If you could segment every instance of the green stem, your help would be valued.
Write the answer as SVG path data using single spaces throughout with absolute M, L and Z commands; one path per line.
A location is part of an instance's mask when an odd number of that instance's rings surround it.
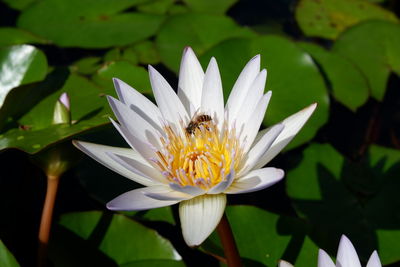
M 46 266 L 47 258 L 47 251 L 50 234 L 52 218 L 55 201 L 59 182 L 59 176 L 55 176 L 47 175 L 47 188 L 45 200 L 43 208 L 40 226 L 39 233 L 38 264 L 39 267 L 43 267 Z
M 240 257 L 234 238 L 230 225 L 227 218 L 225 214 L 224 214 L 220 222 L 217 227 L 217 232 L 220 238 L 224 251 L 224 252 L 227 262 L 228 267 L 240 267 L 242 266 Z

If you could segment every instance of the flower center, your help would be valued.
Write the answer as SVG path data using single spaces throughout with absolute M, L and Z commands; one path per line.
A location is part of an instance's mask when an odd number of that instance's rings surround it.
M 163 145 L 162 149 L 156 152 L 157 157 L 154 161 L 157 167 L 168 180 L 181 186 L 195 186 L 206 190 L 225 180 L 227 175 L 233 170 L 237 170 L 243 156 L 238 139 L 234 129 L 230 130 L 225 122 L 220 132 L 212 119 L 196 123 L 191 121 L 188 126 L 181 124 L 182 134 L 177 134 L 171 126 L 164 126 L 166 137 L 161 137 L 160 140 Z

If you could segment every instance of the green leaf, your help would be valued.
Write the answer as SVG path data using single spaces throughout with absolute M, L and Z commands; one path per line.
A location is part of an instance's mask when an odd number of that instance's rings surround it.
M 224 97 L 227 98 L 234 83 L 247 61 L 257 54 L 261 54 L 262 68 L 268 69 L 268 77 L 266 86 L 266 90 L 272 90 L 273 94 L 264 121 L 265 124 L 270 125 L 278 122 L 307 106 L 317 101 L 318 106 L 316 111 L 296 138 L 289 144 L 288 148 L 292 148 L 301 144 L 311 139 L 316 133 L 319 128 L 327 122 L 329 103 L 328 93 L 322 77 L 310 56 L 286 38 L 270 35 L 271 36 L 261 37 L 250 39 L 233 39 L 225 41 L 214 47 L 201 57 L 201 63 L 208 62 L 211 56 L 215 57 L 219 63 L 221 75 L 223 79 Z
M 30 5 L 31 5 L 38 0 L 2 0 L 10 7 L 18 10 L 22 10 L 24 9 Z
M 32 46 L 28 45 L 17 45 L 3 48 L 0 48 L 0 107 L 2 106 L 8 93 L 9 93 L 11 89 L 21 85 L 43 80 L 45 78 L 47 71 L 47 61 L 44 53 Z
M 0 151 L 5 149 L 14 148 L 18 149 L 30 154 L 35 154 L 57 143 L 70 139 L 75 136 L 94 129 L 108 124 L 107 117 L 97 117 L 91 120 L 83 121 L 78 124 L 72 125 L 55 125 L 36 130 L 25 130 L 22 128 L 14 128 L 9 130 L 4 133 L 0 134 Z M 30 127 L 30 125 L 26 125 L 26 127 Z
M 297 44 L 312 56 L 320 65 L 326 75 L 331 87 L 334 98 L 341 103 L 353 111 L 364 104 L 367 100 L 369 95 L 369 89 L 367 80 L 359 69 L 350 61 L 346 58 L 334 52 L 325 50 L 325 49 L 317 45 L 303 42 Z
M 15 122 L 46 97 L 50 94 L 61 88 L 68 77 L 69 73 L 65 68 L 57 68 L 49 74 L 44 81 L 20 86 L 15 88 L 8 93 L 0 110 L 0 129 L 3 131 L 15 126 Z M 25 105 L 14 105 L 19 102 Z
M 201 55 L 213 46 L 226 39 L 234 37 L 246 37 L 255 35 L 249 29 L 238 26 L 231 18 L 224 16 L 210 15 L 191 13 L 188 14 L 176 15 L 169 18 L 164 24 L 157 36 L 156 40 L 156 44 L 158 48 L 162 63 L 164 63 L 167 67 L 176 72 L 178 71 L 181 57 L 184 47 L 189 46 L 193 48 L 197 55 Z
M 7 248 L 1 240 L 0 241 L 0 266 L 5 267 L 18 267 L 20 266 L 13 255 L 12 254 Z
M 287 191 L 292 200 L 299 215 L 309 221 L 312 226 L 312 238 L 332 255 L 336 254 L 337 242 L 342 234 L 346 234 L 354 244 L 362 260 L 366 261 L 374 249 L 378 249 L 381 261 L 384 265 L 398 261 L 400 257 L 400 248 L 393 245 L 393 241 L 400 237 L 400 230 L 394 225 L 399 225 L 400 221 L 398 190 L 400 186 L 398 175 L 400 168 L 400 151 L 374 146 L 370 148 L 366 157 L 361 162 L 350 162 L 328 144 L 313 144 L 304 151 L 303 159 L 298 166 L 287 174 Z
M 4 27 L 0 28 L 0 46 L 5 46 L 21 44 L 32 43 L 37 43 L 44 44 L 48 43 L 48 41 L 30 33 L 30 32 L 15 28 L 7 27 Z
M 173 3 L 176 2 L 173 0 L 154 0 L 149 2 L 138 6 L 138 9 L 140 12 L 152 14 L 165 14 Z
M 354 62 L 367 78 L 371 89 L 371 96 L 378 100 L 382 100 L 385 93 L 388 78 L 391 72 L 393 72 L 400 76 L 400 25 L 388 22 L 380 21 L 370 21 L 358 25 L 345 32 L 341 35 L 333 46 L 333 50 L 345 56 Z
M 61 216 L 60 225 L 77 235 L 82 239 L 86 240 L 86 246 L 92 249 L 96 248 L 113 260 L 119 265 L 127 266 L 131 266 L 135 263 L 144 264 L 143 261 L 155 262 L 167 260 L 168 261 L 175 261 L 182 264 L 176 266 L 184 266 L 179 255 L 170 242 L 162 237 L 156 232 L 122 215 L 114 215 L 97 211 L 72 213 Z M 157 265 L 148 265 L 152 267 Z
M 168 11 L 169 14 L 172 15 L 184 14 L 189 12 L 188 8 L 185 6 L 178 3 L 177 3 L 173 5 L 172 5 Z
M 244 263 L 249 262 L 249 266 L 257 266 L 261 264 L 268 266 L 276 266 L 279 259 L 283 259 L 292 263 L 297 267 L 307 267 L 316 265 L 317 259 L 318 248 L 306 235 L 306 226 L 298 219 L 282 216 L 251 206 L 228 206 L 226 210 L 227 216 L 233 232 L 239 251 Z M 203 247 L 206 251 L 211 248 L 212 252 L 219 254 L 222 250 L 217 236 L 213 234 Z
M 122 80 L 133 87 L 137 90 L 142 93 L 151 93 L 152 92 L 150 83 L 147 71 L 142 67 L 136 66 L 126 61 L 115 61 L 106 63 L 103 67 L 98 70 L 96 75 L 92 77 L 95 82 L 103 87 L 108 88 L 108 90 L 113 91 L 113 85 L 112 78 L 117 78 Z
M 104 61 L 114 61 L 121 60 L 121 49 L 119 48 L 113 48 L 109 50 L 104 54 Z
M 105 96 L 107 94 L 115 95 L 114 90 L 100 87 L 86 79 L 76 74 L 71 74 L 64 86 L 57 88 L 39 102 L 26 113 L 18 119 L 18 125 L 22 125 L 25 127 L 12 128 L 2 134 L 0 141 L 0 150 L 12 147 L 17 148 L 32 154 L 37 152 L 53 144 L 70 138 L 73 136 L 92 129 L 103 126 L 109 123 L 109 117 L 113 115 L 108 106 Z M 73 125 L 52 125 L 52 121 L 54 106 L 59 97 L 63 92 L 67 92 L 70 98 L 71 106 L 71 114 Z
M 184 0 L 185 3 L 192 11 L 201 13 L 216 14 L 224 14 L 229 8 L 235 4 L 238 0 L 222 0 L 218 1 L 210 0 Z
M 321 0 L 317 1 L 313 0 L 301 0 L 298 4 L 296 10 L 296 19 L 303 32 L 308 36 L 322 37 L 329 39 L 336 39 L 338 35 L 346 29 L 362 21 L 373 19 L 377 19 L 386 20 L 394 22 L 398 21 L 395 15 L 391 12 L 382 8 L 379 6 L 363 0 Z
M 398 227 L 400 223 L 400 213 L 398 208 L 400 204 L 398 194 L 400 187 L 400 183 L 398 177 L 400 170 L 400 151 L 398 150 L 377 146 L 372 146 L 369 150 L 369 165 L 372 167 L 373 171 L 383 176 L 378 181 L 378 189 L 375 189 L 376 195 L 370 201 L 366 207 L 366 211 L 368 218 L 376 227 L 376 233 L 379 244 L 379 255 L 383 263 L 383 264 L 396 262 L 400 260 L 400 246 L 394 246 L 400 238 L 400 231 Z
M 144 41 L 134 45 L 132 49 L 137 53 L 139 60 L 140 64 L 158 64 L 160 61 L 160 57 L 159 57 L 157 49 L 154 43 L 155 42 L 148 41 Z
M 153 209 L 147 211 L 142 215 L 141 215 L 138 217 L 145 220 L 154 221 L 164 221 L 174 225 L 176 224 L 175 220 L 173 216 L 172 209 L 169 205 L 168 207 Z
M 38 130 L 46 128 L 52 125 L 53 112 L 54 106 L 60 95 L 65 92 L 69 95 L 71 106 L 71 119 L 76 122 L 77 125 L 92 118 L 95 118 L 103 123 L 108 123 L 108 117 L 110 114 L 105 96 L 107 94 L 111 94 L 115 95 L 112 89 L 108 90 L 99 87 L 87 79 L 76 74 L 71 74 L 62 88 L 42 100 L 39 104 L 32 108 L 29 112 L 19 119 L 19 123 L 23 125 L 28 125 L 32 126 L 31 130 Z M 106 112 L 101 115 L 102 118 L 97 118 L 93 113 L 98 114 L 101 112 Z M 102 110 L 104 106 L 106 109 Z
M 111 2 L 107 0 L 72 0 L 68 1 L 58 0 L 44 0 L 24 10 L 19 18 L 17 23 L 18 27 L 25 29 L 44 37 L 63 47 L 106 48 L 106 47 L 126 45 L 138 41 L 143 40 L 155 34 L 163 20 L 163 16 L 157 15 L 128 12 L 123 11 L 145 1 L 143 0 L 123 0 Z
M 100 65 L 101 58 L 97 57 L 86 57 L 74 62 L 72 66 L 70 66 L 71 71 L 77 72 L 81 74 L 86 75 L 92 74 L 94 73 L 99 69 Z
M 127 263 L 119 266 L 124 267 L 153 267 L 151 266 L 158 267 L 160 266 L 165 267 L 182 267 L 186 265 L 181 261 L 163 260 L 146 260 L 144 261 L 136 261 L 131 263 Z

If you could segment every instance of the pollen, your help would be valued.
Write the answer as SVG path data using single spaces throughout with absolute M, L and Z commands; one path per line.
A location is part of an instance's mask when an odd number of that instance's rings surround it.
M 168 125 L 164 126 L 165 136 L 160 138 L 162 148 L 156 152 L 157 157 L 153 161 L 156 167 L 169 182 L 175 183 L 181 186 L 195 186 L 207 190 L 225 180 L 227 176 L 232 170 L 237 171 L 243 155 L 239 140 L 234 129 L 229 129 L 226 122 L 219 130 L 217 125 L 212 120 L 200 125 L 189 132 L 184 130 L 188 127 L 181 122 L 181 129 L 173 130 L 177 128 Z

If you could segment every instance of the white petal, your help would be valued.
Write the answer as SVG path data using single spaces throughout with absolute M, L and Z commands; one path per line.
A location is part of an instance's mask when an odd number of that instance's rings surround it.
M 263 129 L 258 132 L 251 147 L 254 147 L 265 134 L 266 133 L 271 129 L 269 128 L 265 128 L 267 129 Z
M 148 142 L 159 148 L 161 147 L 161 144 L 159 138 L 163 133 L 155 129 L 150 123 L 145 120 L 138 114 L 127 106 L 111 96 L 106 96 L 113 111 L 121 125 L 129 131 L 133 136 L 137 138 L 143 142 Z
M 241 170 L 239 171 L 238 176 L 239 177 L 243 174 L 244 174 L 253 169 L 253 168 L 258 162 L 262 156 L 270 147 L 279 134 L 281 133 L 284 128 L 284 124 L 277 124 L 269 129 L 260 139 L 250 150 L 247 155 L 247 160 L 246 158 L 245 164 Z
M 191 117 L 200 107 L 202 99 L 202 91 L 204 75 L 204 72 L 196 56 L 193 51 L 190 47 L 186 47 L 184 50 L 181 62 L 179 75 L 178 90 L 178 95 L 186 110 Z
M 107 203 L 107 208 L 111 210 L 144 210 L 162 207 L 169 206 L 179 202 L 180 201 L 162 201 L 154 199 L 144 195 L 144 193 L 151 192 L 155 192 L 160 193 L 163 189 L 169 192 L 169 188 L 165 186 L 151 186 L 153 187 L 148 187 L 132 190 L 120 195 Z
M 156 105 L 139 92 L 124 82 L 116 78 L 113 78 L 114 86 L 121 102 L 123 103 L 138 114 L 155 128 L 162 133 L 162 125 L 160 122 L 162 121 L 162 117 L 161 113 Z
M 202 94 L 201 109 L 204 112 L 211 115 L 212 117 L 217 119 L 220 130 L 224 120 L 224 106 L 223 91 L 221 79 L 217 63 L 213 56 L 210 61 L 205 75 Z
M 121 135 L 130 146 L 134 149 L 146 160 L 147 160 L 155 156 L 154 150 L 157 149 L 149 143 L 148 142 L 144 142 L 132 135 L 131 132 L 121 125 L 120 125 L 110 118 L 110 120 L 115 128 L 116 128 Z
M 218 195 L 202 195 L 186 201 L 182 201 L 179 206 L 179 212 L 183 236 L 186 243 L 190 246 L 198 246 L 213 232 L 221 219 L 225 209 L 226 203 L 226 194 L 220 194 Z
M 339 245 L 337 256 L 336 261 L 337 259 L 336 265 L 340 267 L 361 267 L 361 265 L 358 256 L 354 247 L 349 239 L 344 235 L 342 235 Z
M 370 257 L 369 259 L 366 267 L 382 267 L 382 265 L 377 252 L 375 250 Z
M 247 121 L 254 111 L 258 102 L 263 95 L 266 79 L 267 73 L 264 68 L 257 76 L 253 82 L 247 94 L 244 99 L 239 112 L 234 120 L 236 123 L 236 128 L 240 129 L 245 122 Z M 270 94 L 272 92 L 267 92 Z
M 157 200 L 168 201 L 180 201 L 189 199 L 194 197 L 192 195 L 186 194 L 181 192 L 175 191 L 171 189 L 170 191 L 165 191 L 157 192 L 153 191 L 149 192 L 144 192 L 144 195 Z
M 188 119 L 188 115 L 182 103 L 174 91 L 168 83 L 161 74 L 156 71 L 152 66 L 149 66 L 149 70 L 150 80 L 156 102 L 163 116 L 166 121 L 172 124 L 177 128 L 181 128 L 179 123 L 182 121 L 186 123 Z
M 240 137 L 241 142 L 243 145 L 243 152 L 246 153 L 249 149 L 253 143 L 262 122 L 264 118 L 267 107 L 271 96 L 270 92 L 268 92 L 260 99 L 253 113 L 245 124 L 241 130 Z
M 138 153 L 131 149 L 113 147 L 95 144 L 86 142 L 78 141 L 73 140 L 73 143 L 76 147 L 94 159 L 108 168 L 118 173 L 123 176 L 143 185 L 148 186 L 154 185 L 157 183 L 150 179 L 134 173 L 120 164 L 109 158 L 106 153 L 110 152 L 117 155 L 124 155 L 137 161 L 143 163 L 141 164 L 146 164 L 145 160 L 141 157 Z
M 246 95 L 247 95 L 249 89 L 254 80 L 260 71 L 260 57 L 261 56 L 257 55 L 248 62 L 242 71 L 234 85 L 228 99 L 226 106 L 226 110 L 229 115 L 229 120 L 232 122 L 237 115 Z
M 152 166 L 147 163 L 145 164 L 134 159 L 121 155 L 117 155 L 113 153 L 106 152 L 107 155 L 116 162 L 123 166 L 127 169 L 136 174 L 147 178 L 150 180 L 156 181 L 160 183 L 164 183 L 167 184 L 168 180 L 157 170 Z
M 284 171 L 280 169 L 270 167 L 268 168 L 258 169 L 250 172 L 244 176 L 234 181 L 234 182 L 229 189 L 224 192 L 230 194 L 236 194 L 252 192 L 261 190 L 271 186 L 276 183 L 280 181 L 284 176 Z
M 320 249 L 319 251 L 318 260 L 318 267 L 335 267 L 335 265 L 331 258 L 330 257 L 324 250 Z
M 280 260 L 279 263 L 279 265 L 277 266 L 282 267 L 294 267 L 294 266 L 286 261 L 282 260 Z
M 255 169 L 260 168 L 265 165 L 279 153 L 294 137 L 301 129 L 312 114 L 316 108 L 317 104 L 315 103 L 304 109 L 298 112 L 287 118 L 283 121 L 281 123 L 285 125 L 284 129 L 274 142 L 271 147 L 262 157 L 262 158 L 256 166 L 254 166 Z
M 172 189 L 176 191 L 181 192 L 188 194 L 192 196 L 198 196 L 204 194 L 205 192 L 204 190 L 198 187 L 194 186 L 181 186 L 178 184 L 174 183 L 170 183 L 169 185 L 171 189 Z
M 225 180 L 221 181 L 221 182 L 210 189 L 207 193 L 210 194 L 218 194 L 225 191 L 228 187 L 229 188 L 234 180 L 235 176 L 235 173 L 233 168 L 232 167 L 230 173 L 226 176 Z

